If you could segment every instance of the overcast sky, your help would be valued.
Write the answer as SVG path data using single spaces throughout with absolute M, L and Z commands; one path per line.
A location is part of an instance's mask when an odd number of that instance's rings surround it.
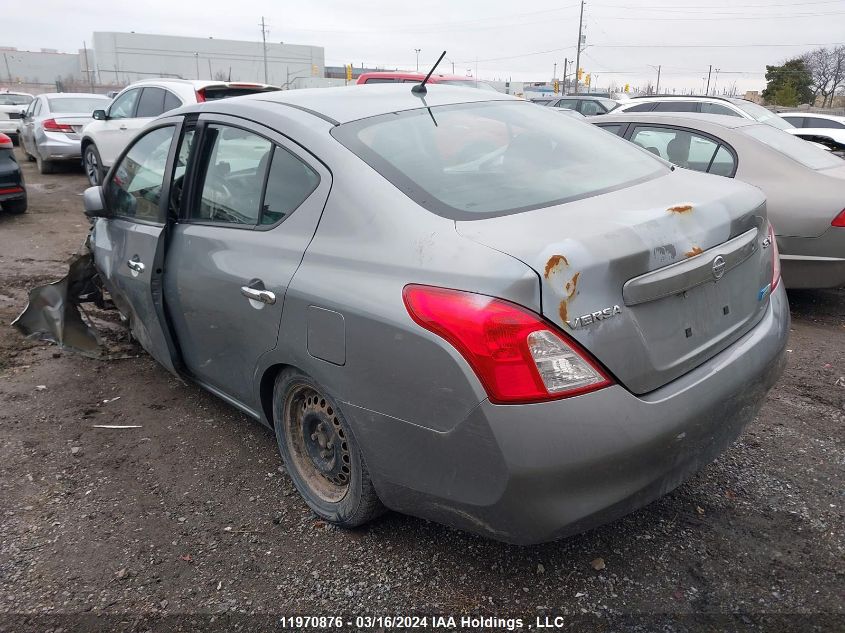
M 386 0 L 323 0 L 314 3 L 247 0 L 132 0 L 88 1 L 38 0 L 36 13 L 25 9 L 4 12 L 2 44 L 32 51 L 47 47 L 75 53 L 94 31 L 128 31 L 260 41 L 259 19 L 263 15 L 269 25 L 269 41 L 324 46 L 327 66 L 350 63 L 414 69 L 418 47 L 421 68 L 432 64 L 443 49 L 448 50 L 444 70 L 462 75 L 477 72 L 480 79 L 546 80 L 552 77 L 555 62 L 560 76 L 564 60 L 575 56 L 580 3 L 576 0 L 521 2 L 509 0 L 434 0 L 407 4 Z M 596 79 L 600 89 L 610 83 L 637 85 L 656 78 L 656 65 L 662 65 L 661 87 L 702 90 L 711 63 L 718 90 L 735 82 L 739 91 L 763 89 L 765 66 L 819 46 L 845 42 L 845 0 L 597 0 L 585 3 L 584 20 L 587 43 L 580 65 Z

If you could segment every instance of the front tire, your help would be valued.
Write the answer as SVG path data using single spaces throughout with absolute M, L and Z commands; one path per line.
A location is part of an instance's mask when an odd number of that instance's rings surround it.
M 83 164 L 85 172 L 91 186 L 98 186 L 102 184 L 103 176 L 102 162 L 98 151 L 95 145 L 92 143 L 86 146 L 83 155 Z
M 273 398 L 274 424 L 279 451 L 296 488 L 314 513 L 327 521 L 342 527 L 351 528 L 368 522 L 383 513 L 384 509 L 374 489 L 365 461 L 349 426 L 337 405 L 313 379 L 298 370 L 286 369 L 276 379 Z

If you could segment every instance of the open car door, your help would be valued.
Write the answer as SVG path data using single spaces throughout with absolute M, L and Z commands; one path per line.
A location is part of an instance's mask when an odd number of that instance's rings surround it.
M 168 226 L 168 209 L 172 185 L 171 177 L 177 158 L 174 153 L 182 130 L 183 117 L 171 117 L 144 131 L 132 142 L 110 171 L 102 188 L 102 217 L 97 217 L 90 242 L 95 264 L 104 284 L 124 318 L 128 319 L 131 332 L 148 353 L 171 372 L 178 375 L 176 368 L 178 361 L 177 348 L 168 328 L 162 296 L 162 282 Z

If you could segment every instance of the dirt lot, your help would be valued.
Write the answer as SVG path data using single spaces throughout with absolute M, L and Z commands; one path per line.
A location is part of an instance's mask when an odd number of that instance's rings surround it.
M 670 495 L 613 524 L 555 543 L 526 548 L 504 545 L 405 516 L 389 514 L 370 527 L 351 532 L 333 529 L 311 515 L 284 472 L 271 433 L 214 397 L 172 377 L 136 348 L 124 359 L 99 362 L 21 338 L 9 325 L 25 304 L 27 288 L 63 276 L 67 257 L 80 246 L 88 227 L 80 207 L 85 181 L 80 169 L 43 177 L 25 162 L 31 209 L 25 216 L 0 215 L 0 579 L 0 630 L 161 630 L 137 619 L 191 628 L 225 622 L 228 629 L 257 630 L 258 617 L 285 614 L 478 614 L 519 617 L 536 629 L 536 616 L 563 613 L 566 627 L 594 628 L 614 622 L 615 630 L 765 629 L 770 630 L 845 630 L 845 443 L 845 290 L 790 294 L 793 320 L 788 369 L 755 422 L 726 454 Z M 92 428 L 96 424 L 142 425 L 126 431 Z

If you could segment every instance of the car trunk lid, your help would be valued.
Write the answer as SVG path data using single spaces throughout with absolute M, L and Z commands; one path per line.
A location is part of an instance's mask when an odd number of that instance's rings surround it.
M 773 270 L 764 200 L 760 191 L 739 182 L 678 170 L 666 176 L 614 192 L 566 204 L 496 218 L 456 222 L 459 234 L 511 255 L 533 268 L 541 279 L 541 312 L 585 347 L 633 393 L 647 393 L 680 376 L 720 352 L 753 327 L 764 314 Z

